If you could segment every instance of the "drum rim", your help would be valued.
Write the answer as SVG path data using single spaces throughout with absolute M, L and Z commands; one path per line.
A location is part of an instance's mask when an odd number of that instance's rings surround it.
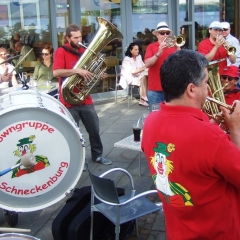
M 40 240 L 40 238 L 36 238 L 36 237 L 20 233 L 3 233 L 5 234 L 0 234 L 0 240 L 1 238 L 1 237 L 5 237 L 12 236 L 16 237 L 17 236 L 25 237 L 26 238 L 27 237 L 31 240 Z M 14 231 L 14 228 L 13 229 Z M 30 237 L 32 238 L 29 238 Z

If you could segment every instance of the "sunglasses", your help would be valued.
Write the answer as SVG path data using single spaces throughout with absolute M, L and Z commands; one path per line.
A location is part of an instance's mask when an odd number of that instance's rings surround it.
M 228 31 L 228 28 L 223 28 L 223 31 Z
M 228 81 L 237 80 L 239 79 L 237 78 L 235 78 L 227 76 L 221 76 L 221 79 L 225 80 L 228 79 Z
M 48 56 L 50 54 L 48 53 L 41 53 L 42 56 Z
M 169 35 L 170 35 L 170 34 L 169 30 L 168 32 L 159 32 L 160 35 L 166 35 L 164 34 Z

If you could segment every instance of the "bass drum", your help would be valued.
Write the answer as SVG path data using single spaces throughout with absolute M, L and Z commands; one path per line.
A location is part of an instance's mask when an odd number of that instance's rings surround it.
M 68 110 L 56 99 L 47 94 L 29 90 L 27 91 L 18 91 L 7 94 L 0 97 L 0 149 L 1 168 L 0 171 L 0 207 L 9 211 L 28 212 L 42 209 L 51 205 L 61 200 L 71 192 L 79 180 L 83 170 L 85 159 L 85 151 L 84 140 L 81 133 Z
M 0 240 L 39 240 L 41 239 L 37 238 L 27 235 L 23 234 L 11 233 L 7 233 L 5 234 L 0 234 Z

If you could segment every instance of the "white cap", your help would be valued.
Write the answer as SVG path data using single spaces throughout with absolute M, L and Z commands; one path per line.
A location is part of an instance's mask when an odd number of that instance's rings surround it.
M 230 24 L 227 22 L 221 22 L 222 28 L 229 29 L 230 28 Z
M 222 31 L 222 27 L 223 28 L 221 23 L 217 21 L 214 21 L 210 24 L 209 29 L 211 28 L 216 29 L 221 29 Z

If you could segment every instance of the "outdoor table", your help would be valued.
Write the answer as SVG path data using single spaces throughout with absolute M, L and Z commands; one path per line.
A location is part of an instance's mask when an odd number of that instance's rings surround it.
M 37 86 L 37 90 L 41 93 L 45 93 L 50 95 L 53 96 L 53 94 L 52 93 L 57 91 L 58 87 L 58 84 L 56 83 L 53 83 L 49 84 L 40 84 Z M 28 90 L 23 90 L 22 87 L 23 86 L 22 84 L 18 84 L 17 86 L 2 88 L 0 90 L 0 96 L 6 94 L 16 91 L 26 91 Z M 29 86 L 29 90 L 34 90 L 35 88 L 33 86 Z
M 141 141 L 139 142 L 134 142 L 134 138 L 133 134 L 115 143 L 114 146 L 115 147 L 127 149 L 138 151 L 139 153 L 138 152 L 139 158 L 139 176 L 141 176 L 141 155 L 142 151 L 141 146 Z

